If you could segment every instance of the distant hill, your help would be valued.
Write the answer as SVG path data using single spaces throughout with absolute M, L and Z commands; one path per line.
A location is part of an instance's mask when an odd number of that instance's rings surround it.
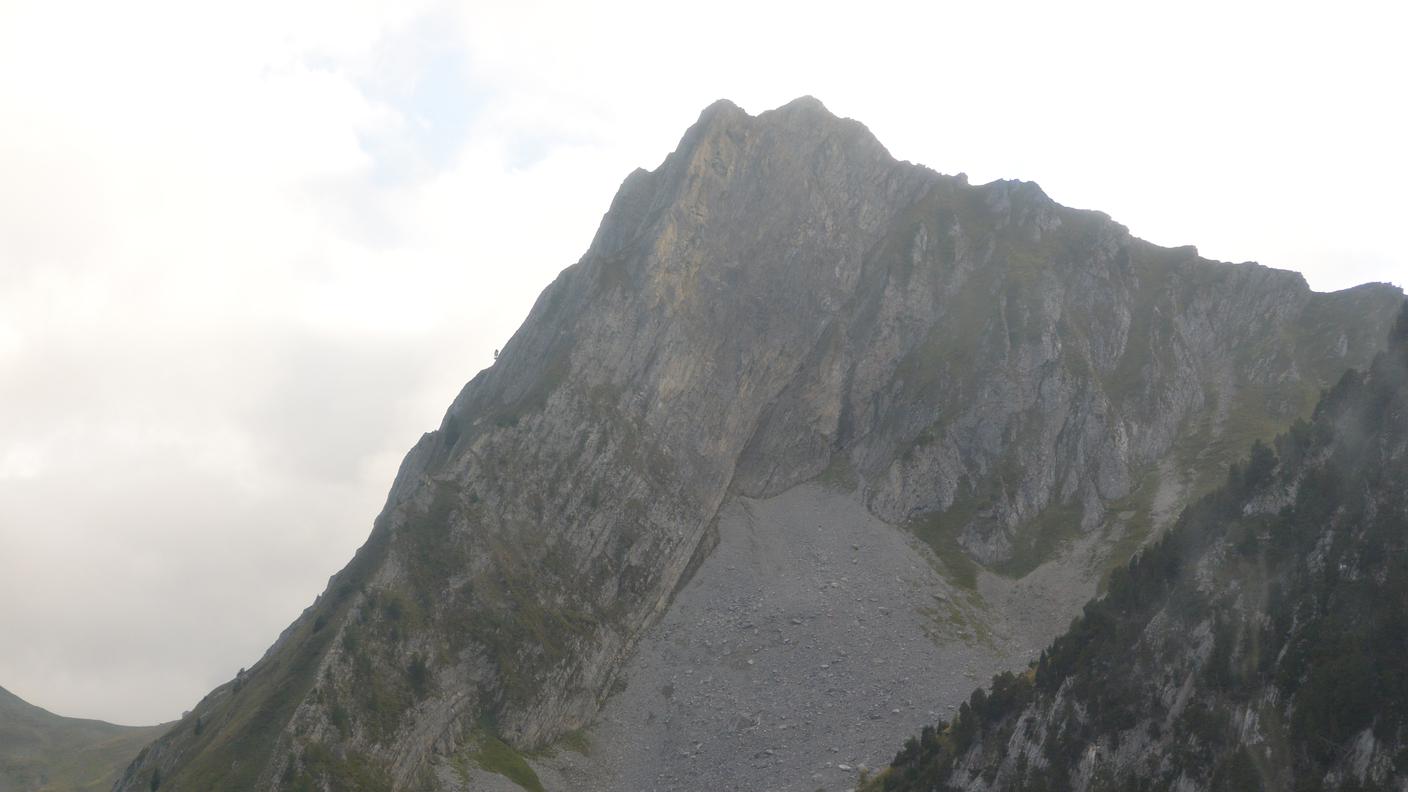
M 169 725 L 142 727 L 119 726 L 101 721 L 62 717 L 30 704 L 0 687 L 0 792 L 84 792 L 110 789 L 122 769 L 151 741 L 161 734 Z

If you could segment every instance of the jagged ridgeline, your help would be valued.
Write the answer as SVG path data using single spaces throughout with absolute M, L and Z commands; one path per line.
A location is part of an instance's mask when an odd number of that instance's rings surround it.
M 1363 372 L 1351 371 L 1320 401 L 1310 422 L 1298 422 L 1271 446 L 1257 445 L 1221 488 L 1188 508 L 1173 529 L 1111 578 L 1109 587 L 1024 675 L 1001 674 L 964 704 L 957 718 L 912 738 L 870 790 L 903 790 L 1398 790 L 1408 784 L 1408 433 L 1408 304 L 1388 349 Z
M 841 483 L 856 503 L 889 526 L 905 526 L 933 546 L 935 563 L 980 613 L 992 584 L 1059 567 L 1073 583 L 1047 597 L 1057 615 L 1035 629 L 1044 643 L 1090 595 L 1110 562 L 1125 560 L 1165 517 L 1220 478 L 1227 462 L 1311 412 L 1317 393 L 1379 350 L 1402 294 L 1383 284 L 1318 295 L 1295 273 L 1202 260 L 1192 248 L 1165 249 L 1140 241 L 1102 213 L 1062 208 L 1031 183 L 1002 181 L 980 186 L 893 158 L 864 127 L 805 98 L 754 117 L 724 101 L 709 107 L 658 169 L 628 176 L 585 255 L 547 288 L 493 366 L 477 375 L 405 459 L 365 547 L 250 670 L 212 692 L 129 768 L 119 789 L 234 790 L 451 789 L 460 784 L 451 764 L 467 745 L 491 746 L 504 773 L 536 785 L 521 755 L 589 727 L 638 643 L 714 546 L 720 509 L 738 497 L 771 497 L 818 476 Z M 799 666 L 775 684 L 807 684 Z

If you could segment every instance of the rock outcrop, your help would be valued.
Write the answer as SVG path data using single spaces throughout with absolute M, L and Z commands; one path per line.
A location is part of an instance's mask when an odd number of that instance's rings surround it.
M 1022 675 L 1002 674 L 987 691 L 977 691 L 952 722 L 926 729 L 899 753 L 893 767 L 872 784 L 874 790 L 1389 790 L 1408 786 L 1408 623 L 1408 325 L 1406 305 L 1392 347 L 1363 372 L 1349 372 L 1320 403 L 1311 422 L 1298 422 L 1271 447 L 1258 445 L 1222 488 L 1190 507 L 1171 531 L 1112 578 L 1108 594 L 1086 606 L 1083 616 Z
M 475 739 L 530 750 L 590 725 L 636 645 L 717 541 L 716 519 L 732 496 L 769 497 L 821 475 L 842 479 L 871 515 L 924 537 L 944 573 L 972 589 L 990 572 L 1015 580 L 1050 562 L 1078 570 L 1082 587 L 1050 621 L 1058 624 L 1091 591 L 1108 561 L 1123 559 L 1246 448 L 1308 414 L 1319 391 L 1378 350 L 1402 294 L 1384 284 L 1318 295 L 1294 272 L 1206 261 L 1189 248 L 1166 250 L 1141 241 L 1101 213 L 1062 208 L 1029 182 L 976 185 L 892 158 L 866 129 L 805 98 L 753 118 L 726 101 L 710 106 L 659 168 L 627 177 L 585 256 L 549 285 L 494 365 L 467 384 L 444 418 L 407 456 L 365 547 L 257 664 L 198 703 L 192 715 L 130 768 L 118 790 L 144 789 L 156 772 L 166 789 L 420 789 L 450 785 L 439 768 Z M 1071 541 L 1083 539 L 1084 557 L 1061 562 Z

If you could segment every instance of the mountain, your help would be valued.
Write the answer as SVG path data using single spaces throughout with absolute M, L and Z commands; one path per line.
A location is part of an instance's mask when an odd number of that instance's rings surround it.
M 1322 399 L 1311 422 L 1298 422 L 1271 447 L 1258 445 L 1222 488 L 1190 507 L 1171 531 L 1112 578 L 1107 595 L 1086 606 L 1083 614 L 1025 675 L 1003 674 L 965 703 L 957 718 L 910 740 L 873 790 L 1388 790 L 1408 787 L 1408 523 L 1408 309 L 1405 305 L 1390 348 L 1364 372 L 1350 372 Z
M 126 772 L 118 790 L 175 789 L 452 789 L 508 782 L 527 788 L 832 788 L 854 777 L 819 776 L 817 753 L 832 748 L 875 760 L 993 671 L 1021 666 L 1094 594 L 1105 571 L 1128 557 L 1253 443 L 1308 415 L 1319 392 L 1379 350 L 1403 294 L 1384 284 L 1319 295 L 1296 273 L 1202 260 L 1192 248 L 1164 249 L 1139 240 L 1101 213 L 1060 207 L 1033 184 L 1005 181 L 978 186 L 894 159 L 865 128 L 806 97 L 755 117 L 724 101 L 708 107 L 658 169 L 628 176 L 585 255 L 547 288 L 492 367 L 477 374 L 405 459 L 365 546 L 254 666 L 212 693 Z
M 0 792 L 96 792 L 109 790 L 124 768 L 144 746 L 160 735 L 171 724 L 149 727 L 118 726 L 100 721 L 62 717 L 27 703 L 5 689 L 0 688 Z

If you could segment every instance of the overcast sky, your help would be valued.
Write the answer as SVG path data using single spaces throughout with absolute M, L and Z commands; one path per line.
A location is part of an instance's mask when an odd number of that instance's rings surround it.
M 655 167 L 708 102 L 727 96 L 754 114 L 806 93 L 867 124 L 897 157 L 983 180 L 1035 179 L 1060 203 L 1100 210 L 1161 245 L 1196 244 L 1205 256 L 1301 270 L 1317 290 L 1405 279 L 1405 20 L 1395 3 L 848 3 L 699 2 L 684 4 L 366 2 L 26 2 L 0 1 L 0 685 L 58 713 L 139 724 L 174 718 L 260 653 L 363 542 L 402 455 L 519 324 L 538 291 L 581 254 L 622 178 L 636 166 Z

